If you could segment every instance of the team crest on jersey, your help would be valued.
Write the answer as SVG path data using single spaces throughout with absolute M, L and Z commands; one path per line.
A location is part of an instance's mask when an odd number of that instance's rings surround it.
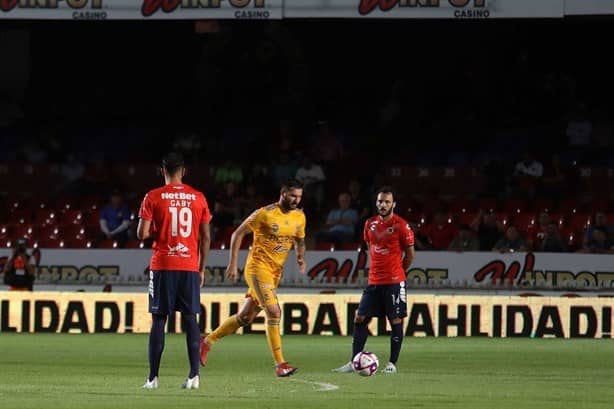
M 369 228 L 371 231 L 375 231 L 376 229 L 376 225 L 379 223 L 376 221 L 373 222 L 372 221 L 369 227 Z
M 394 227 L 388 227 L 387 230 L 388 233 L 391 234 L 394 232 Z
M 279 226 L 275 223 L 274 222 L 271 226 L 271 228 L 274 233 L 278 232 L 279 228 Z

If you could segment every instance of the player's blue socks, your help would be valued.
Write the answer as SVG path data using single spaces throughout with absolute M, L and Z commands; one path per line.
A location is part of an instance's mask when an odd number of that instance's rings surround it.
M 149 381 L 153 380 L 154 377 L 158 376 L 162 354 L 164 349 L 165 339 L 165 326 L 167 317 L 166 315 L 152 314 L 152 325 L 149 340 L 149 360 L 150 366 Z
M 352 355 L 351 360 L 357 354 L 362 351 L 366 343 L 368 335 L 367 321 L 360 323 L 354 323 L 353 337 L 352 346 Z
M 184 314 L 182 318 L 185 326 L 186 334 L 186 340 L 190 365 L 190 371 L 189 378 L 193 378 L 194 376 L 199 375 L 200 344 L 200 332 L 195 314 Z
M 400 352 L 403 340 L 403 324 L 401 323 L 391 325 L 390 353 L 390 362 L 396 365 Z

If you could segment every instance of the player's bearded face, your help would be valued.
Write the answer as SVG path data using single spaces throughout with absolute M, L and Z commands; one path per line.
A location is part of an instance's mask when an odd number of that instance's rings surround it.
M 296 209 L 301 200 L 302 196 L 302 190 L 297 189 L 286 192 L 282 197 L 282 206 L 287 209 Z
M 395 204 L 391 194 L 386 194 L 382 193 L 378 195 L 376 205 L 378 214 L 382 217 L 387 217 L 392 214 Z

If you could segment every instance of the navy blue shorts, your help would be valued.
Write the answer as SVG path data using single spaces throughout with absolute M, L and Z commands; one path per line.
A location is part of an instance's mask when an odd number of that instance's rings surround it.
M 158 314 L 167 315 L 175 311 L 179 311 L 188 314 L 198 314 L 200 311 L 200 277 L 197 272 L 185 271 L 155 271 L 151 270 L 148 290 L 149 292 L 149 312 L 153 314 Z
M 374 285 L 367 286 L 363 291 L 362 296 L 357 311 L 357 315 L 368 317 L 381 317 L 386 316 L 391 321 L 396 318 L 403 318 L 407 316 L 407 306 L 405 282 L 396 284 Z

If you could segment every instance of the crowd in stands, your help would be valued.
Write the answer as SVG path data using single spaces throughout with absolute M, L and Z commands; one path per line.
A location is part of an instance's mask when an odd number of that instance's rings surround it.
M 305 183 L 304 203 L 312 249 L 354 249 L 361 246 L 362 223 L 375 212 L 373 192 L 382 184 L 390 184 L 398 191 L 396 212 L 407 219 L 415 230 L 417 250 L 490 251 L 558 251 L 611 252 L 613 243 L 614 123 L 610 115 L 614 107 L 608 96 L 614 88 L 606 63 L 585 64 L 586 58 L 606 58 L 591 54 L 587 40 L 605 28 L 608 22 L 543 22 L 560 41 L 553 43 L 537 34 L 541 26 L 525 21 L 455 24 L 425 21 L 373 23 L 321 22 L 316 34 L 307 22 L 225 22 L 217 33 L 194 34 L 178 22 L 168 34 L 178 46 L 162 50 L 143 40 L 163 37 L 154 24 L 137 32 L 118 22 L 108 23 L 121 29 L 115 38 L 102 25 L 82 26 L 91 38 L 103 38 L 113 43 L 128 63 L 143 68 L 125 72 L 118 83 L 106 71 L 111 63 L 93 64 L 89 75 L 99 82 L 87 92 L 58 67 L 31 65 L 32 83 L 18 119 L 2 118 L 0 160 L 0 245 L 5 246 L 21 237 L 40 247 L 148 247 L 134 238 L 134 227 L 143 193 L 162 182 L 156 169 L 160 157 L 169 150 L 182 151 L 189 165 L 185 181 L 206 192 L 213 215 L 214 248 L 227 248 L 231 231 L 253 208 L 276 201 L 280 182 L 293 177 Z M 52 45 L 41 33 L 53 22 L 31 23 L 33 56 L 50 59 L 62 43 L 58 37 L 74 38 L 74 28 L 62 26 Z M 481 47 L 458 47 L 457 43 L 437 44 L 422 34 L 435 23 L 452 38 L 479 38 Z M 78 120 L 59 109 L 79 100 Z M 401 52 L 417 37 L 423 41 L 411 43 L 413 63 L 407 65 Z M 79 57 L 66 51 L 61 54 L 67 67 Z M 583 29 L 569 34 L 574 23 Z M 53 84 L 43 80 L 48 77 L 59 78 Z

